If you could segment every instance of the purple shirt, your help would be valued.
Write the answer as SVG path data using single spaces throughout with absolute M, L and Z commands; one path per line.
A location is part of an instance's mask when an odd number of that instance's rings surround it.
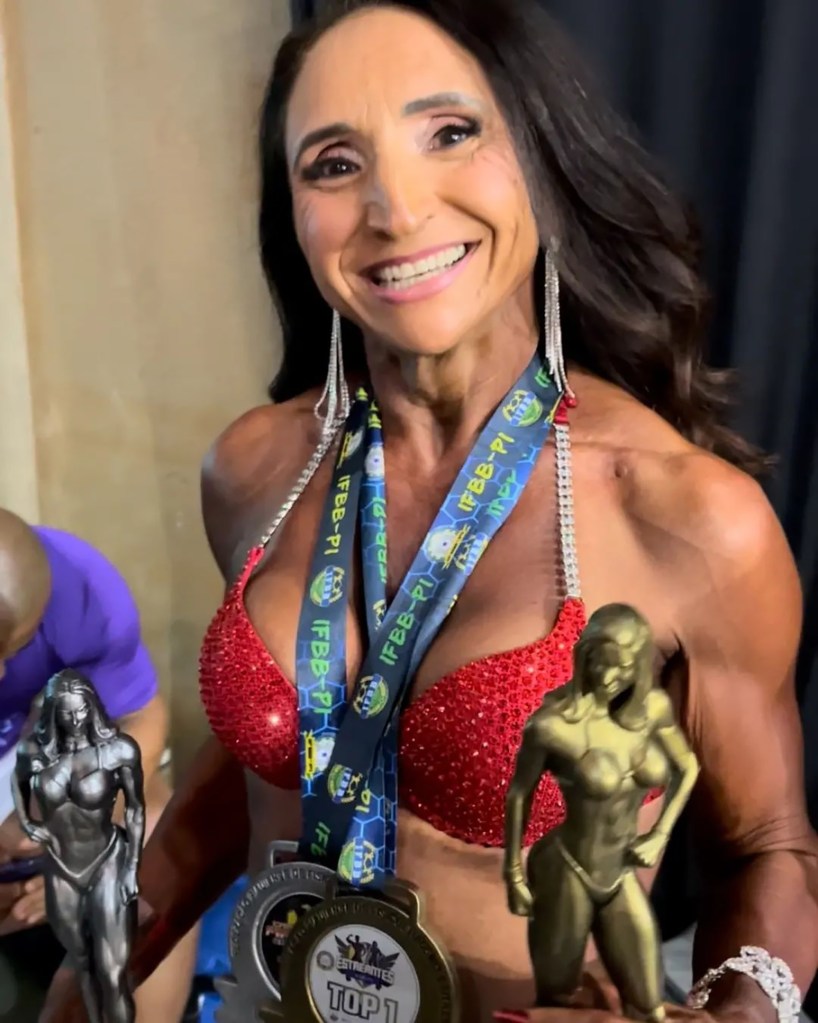
M 158 691 L 156 673 L 141 637 L 139 613 L 124 579 L 106 558 L 87 543 L 66 532 L 46 527 L 36 527 L 35 531 L 47 555 L 51 571 L 51 594 L 41 623 L 33 639 L 6 662 L 6 675 L 0 681 L 0 756 L 16 742 L 34 700 L 54 673 L 65 668 L 74 669 L 92 680 L 109 715 L 115 719 L 143 708 Z

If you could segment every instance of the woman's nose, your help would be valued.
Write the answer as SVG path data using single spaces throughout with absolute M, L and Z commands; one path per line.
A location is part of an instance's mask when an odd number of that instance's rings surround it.
M 365 198 L 367 224 L 373 230 L 392 239 L 416 234 L 431 217 L 434 200 L 433 192 L 427 177 L 408 161 L 393 160 L 388 162 L 381 160 L 373 171 Z

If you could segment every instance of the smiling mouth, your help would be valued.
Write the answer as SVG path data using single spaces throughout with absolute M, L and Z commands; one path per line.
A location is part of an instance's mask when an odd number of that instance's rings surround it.
M 399 291 L 406 290 L 446 273 L 463 260 L 476 248 L 478 243 L 461 243 L 438 251 L 414 261 L 398 261 L 387 264 L 381 264 L 372 270 L 366 271 L 366 275 L 377 287 L 391 291 Z

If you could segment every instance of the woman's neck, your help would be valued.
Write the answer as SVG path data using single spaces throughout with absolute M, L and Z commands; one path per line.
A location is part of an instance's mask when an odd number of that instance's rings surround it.
M 373 345 L 367 345 L 367 358 L 371 383 L 380 408 L 385 436 L 413 454 L 421 464 L 438 459 L 448 451 L 472 442 L 505 395 L 527 366 L 535 351 L 537 338 L 533 331 L 518 331 L 500 338 L 483 338 L 476 342 L 464 342 L 442 355 L 417 356 L 398 353 Z

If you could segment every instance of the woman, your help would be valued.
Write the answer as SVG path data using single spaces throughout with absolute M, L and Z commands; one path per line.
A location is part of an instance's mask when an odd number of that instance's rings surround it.
M 537 1005 L 567 1005 L 580 983 L 587 944 L 592 935 L 603 963 L 616 982 L 630 1019 L 664 1019 L 660 939 L 647 895 L 634 874 L 634 866 L 655 867 L 696 779 L 698 767 L 681 730 L 675 725 L 668 695 L 653 686 L 653 646 L 646 621 L 633 609 L 611 603 L 595 612 L 576 647 L 574 677 L 565 687 L 549 694 L 527 723 L 508 797 L 505 873 L 511 912 L 530 918 L 529 943 L 537 987 Z M 522 841 L 531 801 L 545 770 L 553 771 L 566 800 L 566 822 L 543 836 L 532 846 L 525 873 L 522 866 Z M 638 835 L 638 812 L 646 796 L 660 785 L 666 788 L 662 812 L 647 835 Z
M 13 789 L 18 817 L 28 838 L 44 845 L 50 862 L 45 872 L 46 902 L 49 921 L 80 975 L 85 1003 L 92 1023 L 133 1023 L 134 1005 L 127 974 L 137 889 L 137 871 L 145 827 L 143 780 L 139 749 L 129 737 L 120 734 L 108 720 L 94 688 L 77 673 L 66 669 L 50 679 L 33 737 L 23 741 L 19 749 Z M 121 790 L 125 800 L 125 829 L 112 822 L 116 800 Z M 42 822 L 33 822 L 29 813 L 32 795 Z
M 703 767 L 694 809 L 711 888 L 698 929 L 694 968 L 697 976 L 752 942 L 787 961 L 802 988 L 812 979 L 818 947 L 815 847 L 803 804 L 799 726 L 791 679 L 800 627 L 800 594 L 792 555 L 752 473 L 761 459 L 718 421 L 724 398 L 719 378 L 699 362 L 702 298 L 688 218 L 620 123 L 581 85 L 561 39 L 534 0 L 414 0 L 401 4 L 354 2 L 287 38 L 278 55 L 262 119 L 262 259 L 284 323 L 285 360 L 271 393 L 276 404 L 247 413 L 220 437 L 204 466 L 203 503 L 206 530 L 229 591 L 202 649 L 202 691 L 218 744 L 209 746 L 146 853 L 143 887 L 153 912 L 135 967 L 143 975 L 172 939 L 243 866 L 248 822 L 234 786 L 244 766 L 252 829 L 250 869 L 259 867 L 268 841 L 301 837 L 296 698 L 296 637 L 322 512 L 333 474 L 332 456 L 346 408 L 344 385 L 366 384 L 381 414 L 388 507 L 385 589 L 390 601 L 478 434 L 539 351 L 563 389 L 562 324 L 568 391 L 512 515 L 488 546 L 415 672 L 409 702 L 401 717 L 397 872 L 425 892 L 429 921 L 457 962 L 468 1021 L 485 1021 L 504 1009 L 525 1010 L 535 999 L 524 922 L 508 913 L 502 876 L 503 804 L 524 722 L 548 691 L 569 680 L 572 649 L 590 611 L 616 600 L 644 610 L 660 650 L 662 679 Z M 771 1002 L 752 979 L 732 974 L 714 987 L 708 1009 L 718 1016 L 773 1018 Z M 348 679 L 357 678 L 368 628 L 356 560 L 345 631 Z M 526 846 L 560 822 L 564 811 L 553 783 L 545 782 L 534 801 Z M 465 554 L 454 534 L 440 548 L 444 560 Z M 639 830 L 649 830 L 657 807 L 643 810 Z M 337 598 L 332 587 L 317 590 L 317 600 Z

